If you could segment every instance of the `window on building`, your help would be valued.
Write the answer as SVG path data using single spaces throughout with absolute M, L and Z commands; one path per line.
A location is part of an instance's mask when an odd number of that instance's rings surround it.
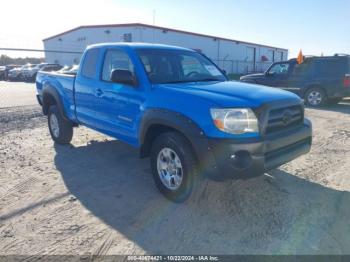
M 88 78 L 95 78 L 96 74 L 96 65 L 98 60 L 99 50 L 97 49 L 92 49 L 88 50 L 85 56 L 82 68 L 82 75 Z
M 125 33 L 124 35 L 123 33 L 123 38 L 124 42 L 132 42 L 132 34 L 130 33 Z
M 111 81 L 111 75 L 112 71 L 117 69 L 124 70 L 128 70 L 132 72 L 134 75 L 134 67 L 128 55 L 124 51 L 120 50 L 108 50 L 105 56 L 102 75 L 102 80 L 107 81 Z
M 86 41 L 86 37 L 78 37 L 77 40 L 79 42 Z

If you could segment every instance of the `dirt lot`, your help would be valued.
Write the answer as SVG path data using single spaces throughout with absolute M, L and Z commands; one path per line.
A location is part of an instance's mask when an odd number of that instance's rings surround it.
M 50 139 L 45 118 L 37 105 L 18 106 L 15 92 L 10 93 L 3 91 L 17 84 L 0 84 L 0 176 L 0 255 L 9 254 L 142 254 L 146 253 L 173 254 L 350 254 L 350 102 L 322 110 L 308 109 L 307 114 L 314 124 L 314 143 L 311 153 L 263 176 L 245 181 L 233 181 L 223 182 L 202 181 L 190 200 L 180 205 L 170 203 L 159 194 L 152 181 L 148 161 L 138 159 L 137 151 L 117 141 L 82 127 L 75 130 L 74 139 L 71 146 L 56 146 Z M 17 89 L 29 88 L 33 91 L 33 86 L 27 85 Z
M 30 83 L 16 82 L 10 82 L 0 81 L 0 108 L 18 106 L 37 105 L 35 85 Z

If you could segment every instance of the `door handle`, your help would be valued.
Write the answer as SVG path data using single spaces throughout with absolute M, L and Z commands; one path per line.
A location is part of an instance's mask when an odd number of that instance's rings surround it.
M 101 89 L 97 89 L 96 92 L 97 97 L 98 96 L 102 96 L 103 95 L 103 91 Z

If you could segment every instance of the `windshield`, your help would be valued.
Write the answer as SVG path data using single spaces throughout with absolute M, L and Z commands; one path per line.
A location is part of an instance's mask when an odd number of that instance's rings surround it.
M 25 70 L 30 69 L 36 65 L 25 65 L 20 68 L 21 70 Z
M 147 73 L 150 82 L 155 84 L 174 83 L 188 82 L 209 81 L 226 81 L 226 78 L 220 70 L 210 61 L 202 55 L 198 53 L 190 51 L 176 50 L 152 49 L 141 49 L 137 51 Z

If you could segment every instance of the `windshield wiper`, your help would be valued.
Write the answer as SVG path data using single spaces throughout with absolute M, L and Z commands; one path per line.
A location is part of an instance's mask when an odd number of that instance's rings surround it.
M 179 80 L 171 81 L 163 83 L 164 84 L 180 83 L 193 82 L 200 82 L 215 81 L 223 81 L 223 80 L 216 78 L 206 78 L 202 79 L 198 79 L 184 80 Z
M 193 82 L 195 81 L 189 80 L 176 80 L 174 81 L 170 81 L 162 83 L 162 84 L 166 84 L 179 83 Z
M 199 82 L 214 81 L 223 81 L 223 80 L 216 78 L 206 78 L 202 79 L 195 80 L 192 82 Z

